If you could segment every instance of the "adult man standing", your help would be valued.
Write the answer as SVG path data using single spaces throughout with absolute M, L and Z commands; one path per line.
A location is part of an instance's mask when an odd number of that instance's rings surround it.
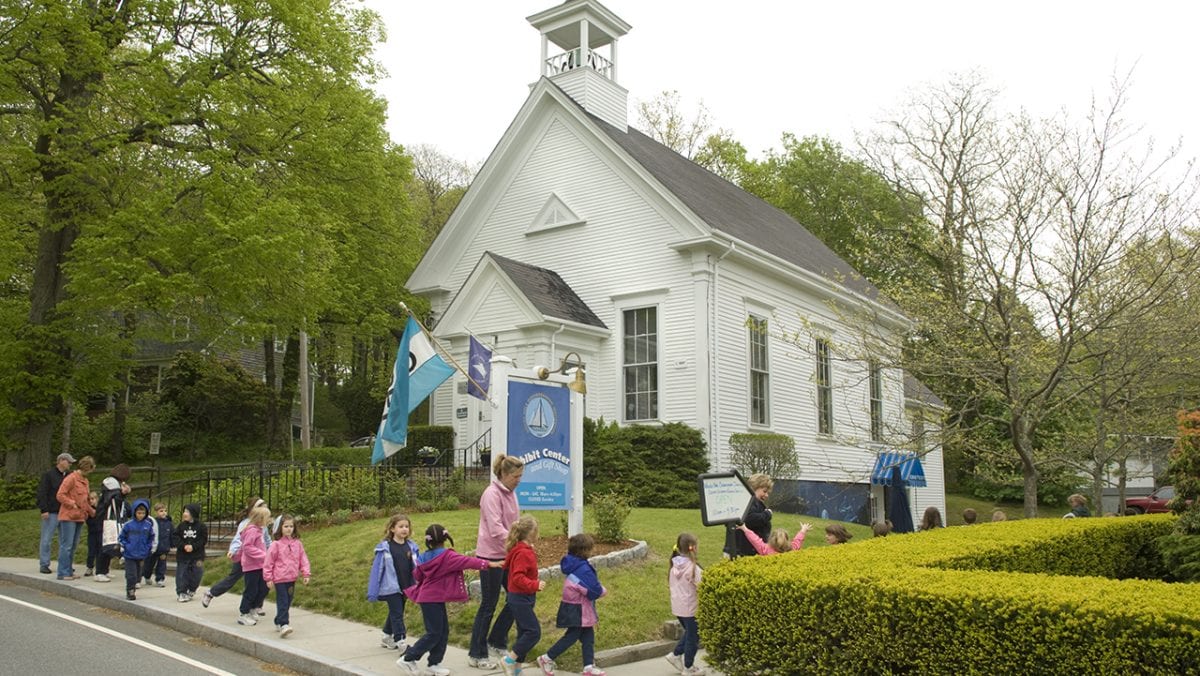
M 55 466 L 43 474 L 39 483 L 36 495 L 36 502 L 41 514 L 41 528 L 39 548 L 39 556 L 40 572 L 44 574 L 51 573 L 50 565 L 51 545 L 55 531 L 58 530 L 58 520 L 60 505 L 56 496 L 59 488 L 70 470 L 70 465 L 77 460 L 69 453 L 64 452 L 58 455 Z

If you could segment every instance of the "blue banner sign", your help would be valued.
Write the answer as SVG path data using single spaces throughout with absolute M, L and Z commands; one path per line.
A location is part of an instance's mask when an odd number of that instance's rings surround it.
M 523 459 L 526 468 L 516 492 L 521 510 L 567 510 L 570 504 L 570 407 L 569 390 L 562 386 L 537 384 L 511 379 L 508 384 L 508 454 Z

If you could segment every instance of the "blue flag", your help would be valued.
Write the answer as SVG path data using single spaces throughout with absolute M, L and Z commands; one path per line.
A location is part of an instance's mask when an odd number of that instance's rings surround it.
M 398 349 L 396 362 L 393 371 L 393 380 L 389 389 L 380 426 L 376 437 L 372 455 L 372 464 L 378 464 L 401 449 L 407 442 L 407 427 L 409 414 L 439 386 L 453 374 L 454 370 L 435 350 L 415 319 L 410 316 Z
M 490 387 L 492 352 L 480 343 L 475 337 L 471 335 L 469 357 L 467 391 L 468 395 L 487 401 Z

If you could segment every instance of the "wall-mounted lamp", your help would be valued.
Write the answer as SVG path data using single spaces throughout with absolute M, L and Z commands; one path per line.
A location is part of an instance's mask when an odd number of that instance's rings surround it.
M 578 354 L 574 352 L 570 352 L 563 356 L 559 369 L 551 370 L 543 366 L 537 367 L 536 374 L 539 379 L 544 380 L 554 373 L 565 373 L 568 368 L 574 367 L 576 370 L 574 380 L 567 385 L 568 389 L 581 395 L 586 395 L 587 391 L 582 365 L 582 360 Z M 574 356 L 575 360 L 569 363 L 569 357 Z

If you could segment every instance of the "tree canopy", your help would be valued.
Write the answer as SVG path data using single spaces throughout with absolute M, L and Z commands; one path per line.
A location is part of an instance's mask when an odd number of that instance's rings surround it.
M 371 49 L 382 36 L 377 16 L 340 0 L 93 2 L 0 0 L 0 200 L 7 217 L 0 229 L 1 294 L 0 385 L 0 422 L 10 437 L 9 472 L 39 470 L 50 456 L 50 442 L 65 399 L 108 390 L 131 356 L 134 336 L 162 336 L 184 321 L 192 334 L 215 344 L 295 330 L 327 314 L 347 315 L 355 326 L 378 329 L 387 323 L 405 274 L 419 255 L 420 233 L 408 212 L 402 188 L 411 166 L 383 132 L 384 104 L 365 87 L 377 73 Z

